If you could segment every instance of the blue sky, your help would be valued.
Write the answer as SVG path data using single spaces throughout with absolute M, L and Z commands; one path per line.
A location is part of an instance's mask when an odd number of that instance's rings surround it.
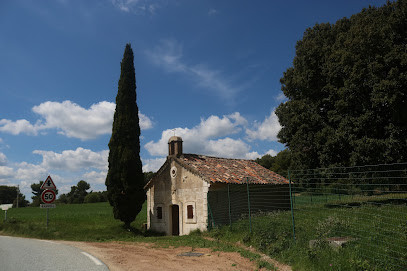
M 292 65 L 296 41 L 302 38 L 304 31 L 317 23 L 334 22 L 343 17 L 348 17 L 369 6 L 382 6 L 386 1 L 363 0 L 357 1 L 260 1 L 138 0 L 119 1 L 115 0 L 77 1 L 72 0 L 34 1 L 4 0 L 0 5 L 0 185 L 19 185 L 27 200 L 31 198 L 30 184 L 45 179 L 50 174 L 61 193 L 65 193 L 81 179 L 89 182 L 93 191 L 105 190 L 104 182 L 107 171 L 108 144 L 110 137 L 121 61 L 126 43 L 131 43 L 134 52 L 137 87 L 137 102 L 140 110 L 141 142 L 141 155 L 144 171 L 156 171 L 166 159 L 168 138 L 175 134 L 184 138 L 184 152 L 224 157 L 254 159 L 268 153 L 274 155 L 285 147 L 276 140 L 280 126 L 273 110 L 285 99 L 279 81 L 284 71 Z

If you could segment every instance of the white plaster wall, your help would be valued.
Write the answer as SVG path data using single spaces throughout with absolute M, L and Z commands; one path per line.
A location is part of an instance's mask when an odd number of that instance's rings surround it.
M 180 235 L 185 235 L 194 230 L 199 229 L 203 231 L 207 229 L 208 214 L 207 211 L 207 193 L 209 188 L 209 184 L 200 178 L 181 166 L 173 160 L 161 173 L 157 178 L 152 186 L 147 190 L 147 210 L 148 228 L 160 232 L 164 232 L 168 235 L 172 235 L 172 229 L 171 206 L 175 204 L 179 206 L 179 227 Z M 194 205 L 194 219 L 187 219 L 187 205 Z M 156 213 L 157 206 L 162 206 L 163 214 L 163 219 L 159 220 Z M 177 167 L 177 172 L 176 177 L 172 178 L 170 173 L 171 167 Z

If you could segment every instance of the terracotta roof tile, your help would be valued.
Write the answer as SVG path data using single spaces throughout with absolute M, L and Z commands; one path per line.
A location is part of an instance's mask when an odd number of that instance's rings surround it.
M 251 160 L 231 159 L 192 154 L 184 154 L 178 159 L 183 163 L 190 167 L 195 169 L 199 174 L 214 183 L 246 183 L 247 179 L 249 183 L 262 184 L 288 184 L 288 180 L 282 176 L 263 167 Z

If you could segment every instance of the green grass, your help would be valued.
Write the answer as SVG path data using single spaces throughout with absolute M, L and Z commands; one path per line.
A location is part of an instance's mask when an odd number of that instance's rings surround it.
M 146 206 L 144 205 L 142 210 L 131 226 L 137 230 L 129 232 L 123 228 L 123 223 L 114 219 L 112 209 L 108 203 L 93 203 L 91 204 L 83 204 L 59 205 L 54 209 L 49 209 L 49 222 L 48 231 L 46 228 L 46 209 L 41 209 L 38 207 L 30 207 L 15 209 L 8 209 L 8 221 L 0 223 L 0 230 L 7 234 L 21 236 L 40 238 L 55 239 L 90 241 L 121 240 L 139 236 L 143 236 L 142 228 L 142 224 L 146 222 Z
M 289 264 L 296 270 L 407 270 L 407 205 L 402 201 L 394 201 L 394 199 L 406 198 L 405 195 L 391 195 L 375 197 L 353 197 L 340 195 L 342 199 L 338 200 L 338 195 L 322 196 L 313 196 L 312 202 L 309 195 L 296 198 L 296 202 L 294 214 L 295 219 L 296 241 L 293 236 L 291 212 L 279 212 L 252 217 L 252 234 L 249 233 L 249 223 L 248 219 L 239 221 L 234 224 L 215 229 L 209 233 L 213 237 L 225 241 L 235 242 L 239 241 L 252 246 L 276 259 Z M 325 240 L 329 237 L 350 237 L 355 239 L 339 249 L 332 249 Z M 317 239 L 317 244 L 310 248 L 309 241 Z
M 158 246 L 167 247 L 187 246 L 193 248 L 205 247 L 215 250 L 236 252 L 257 263 L 259 268 L 264 267 L 273 270 L 272 266 L 262 260 L 258 254 L 249 251 L 233 244 L 238 242 L 251 246 L 276 259 L 291 265 L 296 270 L 407 270 L 407 205 L 398 199 L 405 199 L 407 195 L 353 196 L 342 196 L 339 200 L 338 195 L 323 196 L 313 196 L 311 201 L 310 195 L 297 195 L 294 213 L 295 217 L 296 240 L 294 242 L 290 211 L 284 211 L 252 216 L 252 233 L 249 233 L 249 219 L 244 219 L 227 226 L 216 228 L 209 232 L 194 232 L 187 236 L 162 236 L 142 230 L 142 226 L 146 221 L 146 205 L 132 224 L 134 230 L 128 231 L 123 227 L 123 223 L 114 219 L 112 209 L 108 203 L 102 203 L 71 205 L 58 205 L 56 209 L 49 209 L 49 229 L 46 229 L 46 210 L 38 207 L 30 208 L 8 209 L 8 222 L 0 221 L 0 234 L 48 239 L 56 239 L 82 241 L 120 241 L 153 242 Z M 324 241 L 325 237 L 353 237 L 354 239 L 341 249 L 333 249 Z M 309 240 L 318 240 L 315 246 L 309 247 Z M 214 241 L 206 240 L 209 235 Z

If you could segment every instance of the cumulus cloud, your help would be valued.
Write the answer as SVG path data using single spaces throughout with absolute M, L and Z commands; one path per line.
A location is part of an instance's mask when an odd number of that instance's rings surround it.
M 41 165 L 30 164 L 30 163 L 25 162 L 21 162 L 15 166 L 16 170 L 15 179 L 27 181 L 29 181 L 32 183 L 37 182 L 41 180 L 45 180 L 46 177 L 48 173 L 48 170 Z
M 43 159 L 42 164 L 43 167 L 55 170 L 74 171 L 78 171 L 86 169 L 95 168 L 102 170 L 106 170 L 108 165 L 107 163 L 108 157 L 108 150 L 104 150 L 99 152 L 94 152 L 90 150 L 79 147 L 75 150 L 67 150 L 57 153 L 52 151 L 48 151 L 36 150 L 32 153 L 42 155 Z
M 84 174 L 83 175 L 83 179 L 87 181 L 88 183 L 93 184 L 104 184 L 106 179 L 107 173 L 107 171 L 91 171 Z
M 113 119 L 113 114 L 116 106 L 112 103 L 104 101 L 93 105 L 88 109 L 86 109 L 70 101 L 65 101 L 61 103 L 48 101 L 32 108 L 34 112 L 42 116 L 45 120 L 45 128 L 56 128 L 60 134 L 66 135 L 68 137 L 73 137 L 83 139 L 91 139 L 103 134 L 108 134 L 111 130 L 111 126 Z
M 270 115 L 271 116 L 266 117 L 264 121 L 261 123 L 255 123 L 254 125 L 254 129 L 248 129 L 246 130 L 247 136 L 249 140 L 254 140 L 258 139 L 260 140 L 277 141 L 277 135 L 278 133 L 281 129 L 278 119 L 278 118 L 273 110 Z
M 276 156 L 278 153 L 278 152 L 272 149 L 269 150 L 264 154 L 268 154 L 272 156 Z
M 13 176 L 14 175 L 14 171 L 13 168 L 5 166 L 0 166 L 0 180 L 8 179 L 9 178 Z
M 22 133 L 30 135 L 37 135 L 38 131 L 41 127 L 42 126 L 38 123 L 34 125 L 33 125 L 28 121 L 24 119 L 18 120 L 14 122 L 10 120 L 5 119 L 1 119 L 0 122 L 0 131 L 10 133 L 14 135 L 18 135 L 18 134 Z
M 44 119 L 38 120 L 34 125 L 25 119 L 14 121 L 4 119 L 0 120 L 0 131 L 11 133 L 15 135 L 20 134 L 37 135 L 39 131 L 44 131 L 50 129 L 56 129 L 58 133 L 69 137 L 78 138 L 82 140 L 87 140 L 96 138 L 101 135 L 106 134 L 110 134 L 112 130 L 113 117 L 115 110 L 115 103 L 104 101 L 91 105 L 89 109 L 84 108 L 70 101 L 58 102 L 47 101 L 37 106 L 34 106 L 32 110 Z M 143 131 L 152 128 L 153 124 L 150 118 L 139 112 L 140 127 Z
M 176 128 L 175 131 L 176 135 L 181 136 L 184 141 L 184 151 L 187 152 L 213 155 L 215 154 L 213 146 L 214 142 L 209 142 L 210 139 L 222 137 L 238 133 L 242 128 L 240 127 L 246 120 L 237 112 L 231 115 L 226 115 L 221 118 L 217 116 L 211 116 L 206 119 L 201 119 L 200 124 L 190 129 L 188 128 Z M 161 138 L 158 142 L 151 141 L 146 144 L 145 147 L 151 155 L 160 156 L 167 156 L 168 140 L 173 134 L 174 130 L 168 129 L 164 131 L 163 130 Z M 232 143 L 233 139 L 231 139 L 227 142 Z
M 156 172 L 164 163 L 166 159 L 167 158 L 156 158 L 154 159 L 142 159 L 143 166 L 142 168 L 143 172 Z
M 173 39 L 166 39 L 159 42 L 161 43 L 151 50 L 147 50 L 146 54 L 154 64 L 165 69 L 168 72 L 176 72 L 184 75 L 191 79 L 201 87 L 212 91 L 217 95 L 224 99 L 232 99 L 237 93 L 241 91 L 242 87 L 237 86 L 230 80 L 226 79 L 226 76 L 219 70 L 217 70 L 201 63 L 189 64 L 186 63 L 183 58 L 183 47 L 179 42 Z

